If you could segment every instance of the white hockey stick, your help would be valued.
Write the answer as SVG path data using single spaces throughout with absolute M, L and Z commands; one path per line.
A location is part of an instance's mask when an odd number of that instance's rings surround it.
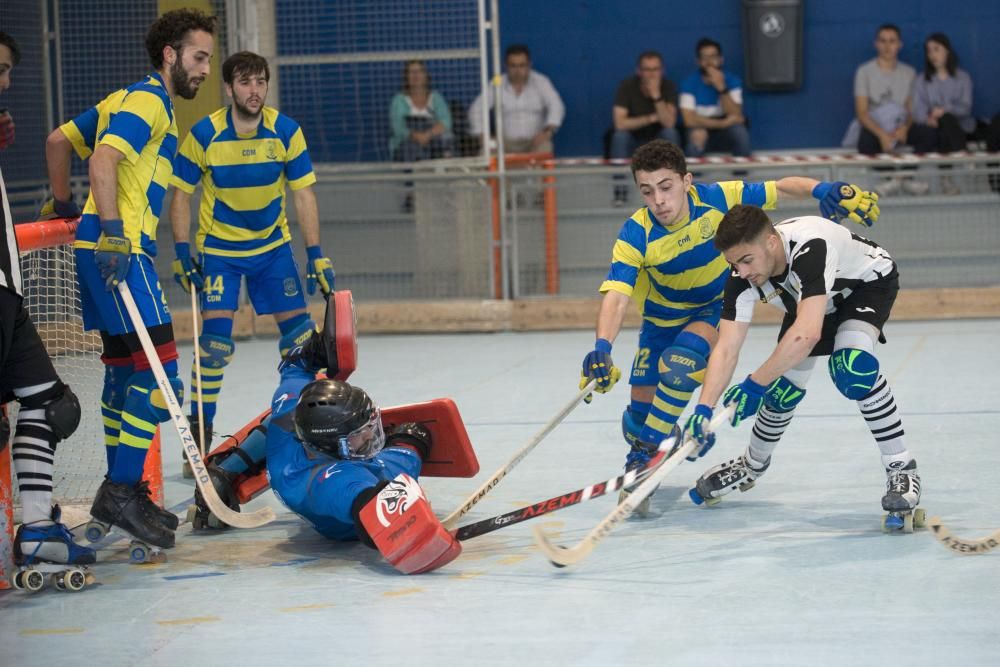
M 964 539 L 953 535 L 942 523 L 940 517 L 932 517 L 927 520 L 927 524 L 935 538 L 947 548 L 959 554 L 968 555 L 984 553 L 1000 548 L 1000 529 L 990 535 L 977 539 Z
M 565 547 L 553 544 L 539 525 L 534 528 L 535 541 L 538 547 L 554 566 L 563 567 L 578 563 L 588 556 L 605 537 L 620 523 L 630 516 L 644 499 L 653 493 L 665 477 L 688 456 L 698 449 L 698 444 L 693 438 L 686 437 L 681 447 L 668 457 L 666 461 L 620 503 L 577 544 L 572 547 Z M 709 425 L 710 430 L 714 431 L 725 422 L 729 420 L 734 410 L 734 406 L 728 406 L 713 417 Z M 660 445 L 672 446 L 670 438 Z
M 441 522 L 447 530 L 454 529 L 456 521 L 468 512 L 484 497 L 540 443 L 554 428 L 566 418 L 581 401 L 595 389 L 597 380 L 592 380 L 547 423 L 534 436 L 529 443 L 515 454 L 513 458 L 498 470 L 461 505 Z
M 190 283 L 191 304 L 194 345 L 194 351 L 195 381 L 197 392 L 197 412 L 199 419 L 199 450 L 203 459 L 206 453 L 206 448 L 204 426 L 203 397 L 203 393 L 200 357 L 200 348 L 198 324 L 199 311 L 197 301 L 197 289 L 193 283 Z
M 223 503 L 216 491 L 207 473 L 205 464 L 193 437 L 188 419 L 184 415 L 146 328 L 127 284 L 123 281 L 118 284 L 118 289 L 140 341 L 167 406 L 194 474 L 194 478 L 210 511 L 220 520 L 228 525 L 240 528 L 253 528 L 267 524 L 277 517 L 270 507 L 261 508 L 253 512 L 245 513 L 236 512 Z

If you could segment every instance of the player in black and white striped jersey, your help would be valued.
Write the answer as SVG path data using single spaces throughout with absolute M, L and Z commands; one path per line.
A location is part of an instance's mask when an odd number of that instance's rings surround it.
M 920 500 L 920 482 L 915 462 L 904 442 L 904 431 L 889 384 L 880 371 L 875 352 L 876 342 L 886 342 L 882 332 L 899 289 L 896 264 L 881 246 L 823 218 L 808 216 L 795 218 L 773 225 L 763 210 L 750 206 L 732 207 L 720 224 L 714 243 L 734 268 L 725 290 L 718 345 L 710 359 L 698 406 L 687 424 L 687 431 L 704 445 L 703 453 L 715 440 L 705 427 L 720 396 L 724 405 L 736 404 L 732 425 L 755 416 L 750 445 L 743 455 L 704 473 L 691 494 L 694 501 L 712 501 L 738 488 L 747 489 L 766 471 L 773 451 L 792 418 L 796 405 L 801 401 L 817 356 L 829 356 L 829 374 L 840 393 L 856 402 L 879 449 L 887 477 L 887 491 L 881 502 L 888 513 L 910 513 Z M 777 346 L 768 359 L 741 383 L 722 391 L 732 377 L 757 301 L 768 303 L 785 311 Z
M 13 462 L 22 504 L 22 524 L 14 540 L 14 555 L 18 565 L 29 565 L 42 561 L 79 565 L 96 562 L 95 551 L 76 544 L 67 528 L 59 522 L 59 509 L 52 506 L 52 473 L 57 442 L 73 433 L 80 422 L 80 405 L 75 395 L 59 378 L 42 341 L 24 306 L 23 288 L 15 230 L 3 179 L 0 171 L 0 210 L 4 231 L 0 253 L 0 403 L 16 400 L 20 405 L 12 445 Z M 10 86 L 10 73 L 21 59 L 16 40 L 0 31 L 0 94 Z M 9 428 L 6 423 L 0 443 L 0 455 L 4 455 Z

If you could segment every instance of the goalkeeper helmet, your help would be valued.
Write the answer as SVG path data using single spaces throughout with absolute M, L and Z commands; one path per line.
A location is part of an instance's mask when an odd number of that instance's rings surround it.
M 303 388 L 294 412 L 295 432 L 303 443 L 322 452 L 347 460 L 366 460 L 377 454 L 385 445 L 385 435 L 381 420 L 381 411 L 364 390 L 341 381 L 322 379 L 310 383 Z

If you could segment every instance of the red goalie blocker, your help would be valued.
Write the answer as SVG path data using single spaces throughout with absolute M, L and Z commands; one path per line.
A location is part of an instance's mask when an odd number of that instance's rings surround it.
M 456 404 L 446 397 L 425 402 L 388 408 L 382 411 L 382 420 L 385 431 L 390 434 L 393 427 L 408 422 L 419 422 L 431 433 L 431 452 L 422 465 L 421 476 L 456 477 L 473 477 L 479 472 L 479 464 Z M 243 474 L 234 479 L 234 487 L 240 504 L 244 504 L 269 488 L 266 471 L 262 470 L 255 475 Z M 209 454 L 210 460 L 239 445 L 256 429 L 265 428 L 264 422 L 270 415 L 270 410 L 266 410 L 248 423 L 237 433 L 229 437 Z
M 336 373 L 332 374 L 332 379 L 346 381 L 357 365 L 356 315 L 352 294 L 348 289 L 334 292 L 328 299 L 324 323 L 324 340 L 333 342 L 333 346 L 328 346 L 326 353 L 331 369 L 336 368 Z

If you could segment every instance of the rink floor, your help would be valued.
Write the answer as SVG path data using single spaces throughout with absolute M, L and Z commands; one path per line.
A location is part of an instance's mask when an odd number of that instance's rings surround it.
M 542 522 L 565 544 L 575 543 L 614 506 L 608 496 L 467 541 L 459 559 L 433 574 L 405 578 L 361 545 L 328 543 L 281 506 L 270 492 L 258 499 L 279 511 L 278 521 L 261 529 L 196 536 L 183 524 L 165 565 L 130 565 L 123 541 L 99 552 L 98 585 L 79 593 L 0 591 L 0 653 L 4 665 L 59 664 L 71 659 L 100 665 L 317 664 L 887 665 L 995 664 L 1000 634 L 1000 552 L 964 557 L 947 551 L 928 534 L 886 535 L 879 529 L 884 478 L 877 451 L 854 403 L 841 398 L 818 366 L 805 400 L 757 488 L 729 496 L 715 508 L 694 507 L 685 491 L 705 468 L 740 453 L 749 438 L 750 424 L 723 431 L 714 450 L 699 463 L 680 465 L 653 499 L 655 517 L 622 525 L 578 567 L 557 571 L 535 549 L 530 528 Z M 439 515 L 449 512 L 514 453 L 575 394 L 579 363 L 593 341 L 592 332 L 361 337 L 356 381 L 385 406 L 447 396 L 456 400 L 482 465 L 475 479 L 426 478 L 424 486 Z M 923 506 L 962 537 L 979 537 L 1000 527 L 995 476 L 1000 468 L 999 320 L 890 324 L 880 358 L 904 416 L 907 442 L 918 461 L 924 485 Z M 625 451 L 618 424 L 628 393 L 624 381 L 610 394 L 578 408 L 471 513 L 470 520 L 487 518 L 618 474 Z M 276 381 L 276 340 L 241 341 L 224 383 L 217 427 L 229 433 L 266 407 Z M 180 512 L 193 487 L 181 478 L 177 437 L 168 433 L 164 453 L 167 501 Z M 752 328 L 736 377 L 742 377 L 770 353 L 776 329 L 764 326 Z M 624 331 L 612 356 L 627 368 L 636 346 L 636 331 Z M 187 380 L 191 346 L 181 349 Z

